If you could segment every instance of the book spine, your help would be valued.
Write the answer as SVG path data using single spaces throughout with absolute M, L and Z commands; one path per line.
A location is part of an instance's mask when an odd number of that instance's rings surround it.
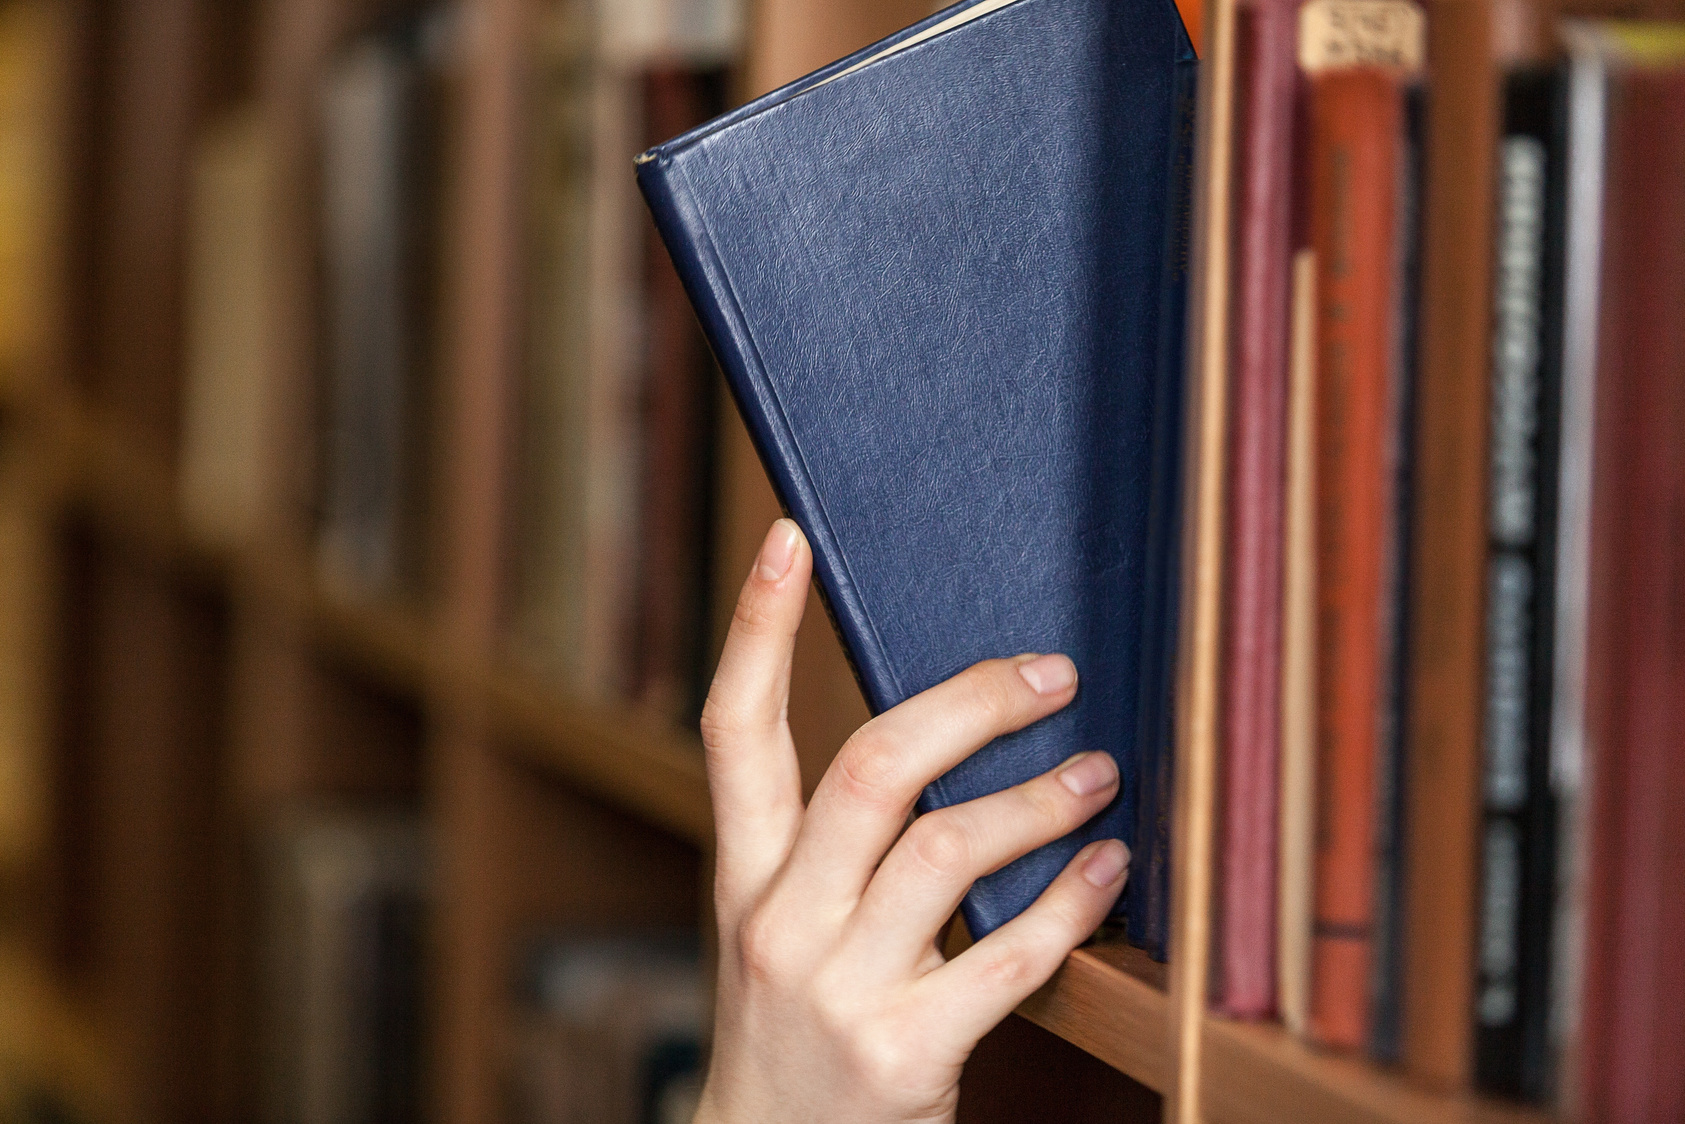
M 766 374 L 729 280 L 686 182 L 684 167 L 670 151 L 686 138 L 641 156 L 636 166 L 637 181 L 711 346 L 781 507 L 801 525 L 813 549 L 815 572 L 825 605 L 848 653 L 869 709 L 879 714 L 905 694 L 843 561 L 812 483 L 801 467 L 803 462 Z
M 1318 271 L 1317 533 L 1318 613 L 1317 721 L 1318 771 L 1317 857 L 1310 1034 L 1333 1047 L 1359 1048 L 1368 1037 L 1375 888 L 1374 846 L 1376 778 L 1388 678 L 1387 587 L 1394 518 L 1392 467 L 1387 456 L 1393 424 L 1394 196 L 1403 126 L 1403 94 L 1395 75 L 1377 68 L 1359 67 L 1318 73 L 1310 82 L 1310 173 L 1313 241 Z
M 1405 96 L 1406 126 L 1399 153 L 1393 249 L 1394 308 L 1392 350 L 1393 422 L 1388 443 L 1394 520 L 1387 578 L 1387 677 L 1376 776 L 1376 912 L 1372 988 L 1371 1056 L 1388 1064 L 1398 1061 L 1401 1048 L 1406 857 L 1404 845 L 1408 723 L 1409 638 L 1415 457 L 1414 452 L 1417 370 L 1421 146 L 1424 99 L 1421 85 L 1412 85 Z
M 1136 839 L 1125 906 L 1128 939 L 1161 962 L 1167 958 L 1169 929 L 1170 817 L 1174 794 L 1176 652 L 1178 641 L 1182 477 L 1183 379 L 1186 331 L 1186 289 L 1191 248 L 1193 148 L 1198 65 L 1188 61 L 1178 65 L 1175 94 L 1175 137 L 1169 181 L 1171 222 L 1167 224 L 1154 403 L 1153 462 L 1154 482 L 1148 519 L 1147 572 L 1141 636 L 1141 689 L 1136 744 L 1138 785 Z
M 1315 783 L 1316 761 L 1315 710 L 1316 579 L 1315 570 L 1315 414 L 1316 266 L 1314 250 L 1300 248 L 1294 260 L 1293 331 L 1290 395 L 1283 612 L 1281 774 L 1278 915 L 1278 1006 L 1285 1028 L 1301 1037 L 1308 1029 L 1315 859 Z
M 1400 1059 L 1406 1070 L 1427 1084 L 1448 1089 L 1468 1085 L 1472 1052 L 1470 1023 L 1479 827 L 1479 768 L 1486 545 L 1485 523 L 1488 362 L 1490 347 L 1492 169 L 1499 121 L 1490 4 L 1483 2 L 1431 4 L 1426 35 L 1433 100 L 1423 146 L 1425 171 L 1422 240 L 1423 295 L 1415 434 L 1413 589 L 1409 602 L 1410 656 L 1405 774 L 1405 892 L 1408 908 L 1402 935 Z
M 586 322 L 583 390 L 576 404 L 582 450 L 579 506 L 582 542 L 579 573 L 580 613 L 569 686 L 583 697 L 604 702 L 628 695 L 634 630 L 643 430 L 639 419 L 638 344 L 642 331 L 638 213 L 624 185 L 626 163 L 640 150 L 639 79 L 634 72 L 609 62 L 593 62 L 587 103 L 590 123 L 588 173 L 584 184 L 589 210 L 586 244 Z
M 1488 520 L 1489 533 L 1479 930 L 1474 1013 L 1475 1083 L 1486 1092 L 1540 1099 L 1546 1094 L 1551 915 L 1555 873 L 1555 808 L 1549 784 L 1549 721 L 1552 687 L 1557 436 L 1560 407 L 1560 257 L 1563 190 L 1562 149 L 1555 126 L 1556 83 L 1550 71 L 1516 73 L 1506 81 L 1505 133 L 1499 150 Z
M 1678 951 L 1685 946 L 1685 805 L 1679 798 L 1685 774 L 1685 546 L 1685 343 L 1685 62 L 1611 68 L 1608 88 L 1602 279 L 1596 365 L 1596 419 L 1587 646 L 1586 729 L 1592 791 L 1589 876 L 1587 884 L 1580 1118 L 1587 1122 L 1678 1119 L 1685 1104 L 1685 968 Z
M 1565 1116 L 1573 1117 L 1579 1098 L 1579 1030 L 1581 1025 L 1589 842 L 1585 713 L 1591 522 L 1591 485 L 1595 435 L 1598 308 L 1601 287 L 1606 86 L 1603 62 L 1595 53 L 1575 48 L 1571 41 L 1565 95 L 1566 167 L 1563 303 L 1561 337 L 1562 358 L 1551 721 L 1551 788 L 1558 807 L 1557 895 L 1553 928 L 1550 1034 L 1557 1075 L 1553 1098 Z
M 1264 0 L 1237 11 L 1236 211 L 1234 285 L 1237 296 L 1231 329 L 1232 379 L 1226 590 L 1221 726 L 1223 780 L 1215 1007 L 1232 1017 L 1263 1018 L 1274 1012 L 1282 574 L 1292 210 L 1292 161 L 1296 87 L 1297 4 L 1290 0 Z
M 531 76 L 530 178 L 525 185 L 529 230 L 525 253 L 524 283 L 528 305 L 544 313 L 529 317 L 524 341 L 520 395 L 521 433 L 516 455 L 515 531 L 511 553 L 510 640 L 522 660 L 565 682 L 574 675 L 583 600 L 579 577 L 583 570 L 583 411 L 580 407 L 586 377 L 590 318 L 585 293 L 589 275 L 590 71 L 581 49 L 554 32 L 555 43 L 536 55 Z
M 183 518 L 197 533 L 234 550 L 254 543 L 263 514 L 273 502 L 260 451 L 270 431 L 271 369 L 265 350 L 269 330 L 270 142 L 261 117 L 255 108 L 225 114 L 199 139 L 193 158 L 187 237 L 184 381 L 178 491 Z
M 322 569 L 332 582 L 359 595 L 376 597 L 399 592 L 404 574 L 402 534 L 406 441 L 415 436 L 405 424 L 412 405 L 410 381 L 414 359 L 405 284 L 410 263 L 404 228 L 409 217 L 410 141 L 415 69 L 395 39 L 381 36 L 361 43 L 328 77 L 322 101 L 323 257 L 327 298 L 325 463 L 319 555 Z
M 634 693 L 644 705 L 673 719 L 695 718 L 704 699 L 703 668 L 706 647 L 711 465 L 715 398 L 708 350 L 680 281 L 652 225 L 646 221 L 643 246 L 645 315 L 643 418 L 645 436 L 639 554 Z M 670 65 L 649 69 L 643 79 L 645 134 L 650 145 L 694 126 L 720 109 L 723 73 Z

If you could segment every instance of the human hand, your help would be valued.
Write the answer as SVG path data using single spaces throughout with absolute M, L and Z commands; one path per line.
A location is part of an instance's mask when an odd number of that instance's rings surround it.
M 1052 975 L 1068 952 L 1094 932 L 1123 887 L 1129 853 L 1118 840 L 1086 846 L 1029 909 L 948 963 L 936 941 L 973 880 L 1080 826 L 1114 799 L 1117 767 L 1106 753 L 1086 753 L 1016 788 L 905 821 L 924 786 L 991 740 L 1061 709 L 1076 696 L 1076 668 L 1060 654 L 985 661 L 866 723 L 843 747 L 804 810 L 795 751 L 786 719 L 794 637 L 805 603 L 813 559 L 796 524 L 782 519 L 771 529 L 742 593 L 702 720 L 717 839 L 715 893 L 721 942 L 714 1050 L 696 1124 L 951 1122 L 955 1113 L 961 1069 L 979 1039 Z

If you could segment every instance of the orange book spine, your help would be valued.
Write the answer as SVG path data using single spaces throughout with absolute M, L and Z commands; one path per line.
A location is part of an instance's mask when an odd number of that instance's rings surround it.
M 1395 198 L 1404 123 L 1403 92 L 1395 76 L 1376 67 L 1324 71 L 1310 81 L 1310 177 L 1312 238 L 1317 264 L 1316 545 L 1317 589 L 1317 824 L 1310 1033 L 1330 1047 L 1361 1048 L 1368 1036 L 1375 890 L 1375 787 L 1389 668 L 1389 579 L 1395 505 L 1393 495 L 1394 392 L 1392 378 Z

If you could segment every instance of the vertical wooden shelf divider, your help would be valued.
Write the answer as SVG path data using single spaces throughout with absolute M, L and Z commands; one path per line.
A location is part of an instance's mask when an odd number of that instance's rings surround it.
M 470 30 L 463 45 L 457 184 L 448 193 L 457 210 L 446 222 L 447 294 L 439 486 L 443 578 L 436 643 L 459 659 L 488 666 L 496 654 L 516 357 L 519 306 L 517 278 L 521 93 L 530 0 L 468 0 L 464 13 Z M 466 1123 L 491 1119 L 496 1110 L 496 1017 L 507 988 L 497 864 L 504 859 L 498 773 L 483 694 L 436 680 L 429 787 L 435 822 L 438 915 L 436 1077 L 440 1121 Z
M 1172 909 L 1171 1008 L 1173 1073 L 1166 1103 L 1165 1124 L 1197 1124 L 1201 1120 L 1200 1085 L 1210 932 L 1217 748 L 1217 709 L 1225 486 L 1227 394 L 1228 217 L 1231 155 L 1234 15 L 1234 0 L 1216 0 L 1206 15 L 1196 153 L 1195 258 L 1190 283 L 1192 290 L 1188 391 L 1189 415 L 1183 556 L 1183 622 L 1180 636 Z
M 216 950 L 215 917 L 200 888 L 215 884 L 218 795 L 209 777 L 220 751 L 216 599 L 182 587 L 169 556 L 126 544 L 94 525 L 88 585 L 66 595 L 86 600 L 94 630 L 86 644 L 85 789 L 85 877 L 97 895 L 85 911 L 88 981 L 124 1100 L 115 1110 L 139 1119 L 194 1119 L 215 1099 L 204 1065 L 215 993 L 207 972 Z M 88 116 L 101 130 L 89 171 L 94 184 L 92 249 L 101 263 L 84 309 L 92 316 L 80 374 L 97 411 L 126 419 L 133 440 L 166 461 L 173 452 L 181 340 L 179 330 L 186 154 L 195 121 L 199 61 L 193 51 L 199 15 L 189 0 L 123 0 L 100 11 L 108 51 L 88 61 L 106 69 Z

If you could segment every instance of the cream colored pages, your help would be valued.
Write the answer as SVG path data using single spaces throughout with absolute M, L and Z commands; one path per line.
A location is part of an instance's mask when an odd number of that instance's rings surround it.
M 984 0 L 979 3 L 901 42 L 894 44 L 814 86 L 814 89 L 895 54 L 984 16 L 1018 2 L 1020 0 Z
M 802 96 L 863 68 L 989 14 L 1019 2 L 1019 0 L 983 0 L 983 1 L 875 54 L 812 86 L 799 92 L 796 96 Z M 640 164 L 654 158 L 652 152 L 645 152 L 637 157 L 635 162 Z

